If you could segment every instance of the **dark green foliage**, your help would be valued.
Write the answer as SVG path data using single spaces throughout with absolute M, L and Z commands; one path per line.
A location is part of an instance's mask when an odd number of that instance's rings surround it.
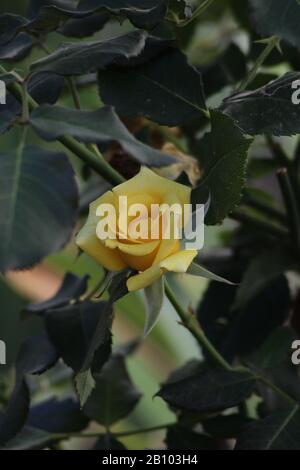
M 63 307 L 69 304 L 72 299 L 78 301 L 81 296 L 86 292 L 87 286 L 88 276 L 80 278 L 70 273 L 67 273 L 64 279 L 63 283 L 61 287 L 55 296 L 48 300 L 43 302 L 38 303 L 34 303 L 27 305 L 24 311 L 33 314 L 43 314 L 49 310 Z
M 84 407 L 84 413 L 92 419 L 105 426 L 109 426 L 118 421 L 130 413 L 140 400 L 141 395 L 133 384 L 127 370 L 124 358 L 122 354 L 115 353 L 110 359 L 104 367 L 101 373 L 94 374 L 96 385 Z
M 108 107 L 104 107 L 96 111 L 92 112 L 73 110 L 67 108 L 53 107 L 45 105 L 40 107 L 32 113 L 31 119 L 31 123 L 33 127 L 40 136 L 46 140 L 53 141 L 65 135 L 69 135 L 87 143 L 94 142 L 101 144 L 109 142 L 117 142 L 131 155 L 141 163 L 150 166 L 163 166 L 173 162 L 172 158 L 152 148 L 137 140 L 126 128 L 112 108 Z
M 292 97 L 296 90 L 292 86 L 293 82 L 299 80 L 299 73 L 295 72 L 289 72 L 276 80 L 272 81 L 263 87 L 257 90 L 236 94 L 225 100 L 222 110 L 233 118 L 244 132 L 251 135 L 256 135 L 265 134 L 277 136 L 291 136 L 299 133 L 298 123 L 300 110 L 299 106 L 292 101 Z
M 157 395 L 164 399 L 170 406 L 184 410 L 189 411 L 207 412 L 216 411 L 232 407 L 238 404 L 250 395 L 254 388 L 255 384 L 255 378 L 251 373 L 237 372 L 233 372 L 220 369 L 212 369 L 197 374 L 176 382 L 168 383 L 163 386 Z
M 95 303 L 85 302 L 48 311 L 46 315 L 46 321 L 47 331 L 50 339 L 66 364 L 72 368 L 75 372 L 79 372 L 83 366 L 92 336 L 97 326 L 100 321 L 104 332 L 101 342 L 100 351 L 95 359 L 95 363 L 94 367 L 99 370 L 109 357 L 111 348 L 111 340 L 108 326 L 105 328 L 107 321 L 109 326 L 110 319 L 112 312 L 106 303 Z M 90 363 L 86 365 L 90 367 Z
M 299 47 L 300 41 L 300 37 L 298 25 L 300 18 L 300 4 L 295 0 L 286 0 L 283 2 L 280 0 L 272 0 L 265 2 L 258 0 L 250 0 L 250 5 L 252 10 L 253 22 L 257 29 L 263 37 L 270 35 L 276 35 L 283 39 L 290 42 L 295 46 Z
M 1 232 L 0 265 L 1 271 L 29 267 L 41 260 L 44 256 L 63 247 L 71 236 L 76 220 L 78 195 L 73 170 L 64 154 L 30 146 L 18 150 L 11 154 L 0 154 L 0 169 L 3 180 L 0 191 L 0 208 L 2 216 L 0 222 Z
M 49 341 L 46 335 L 42 335 L 34 336 L 23 342 L 16 361 L 16 382 L 5 410 L 0 416 L 0 445 L 4 445 L 16 435 L 21 429 L 25 423 L 29 412 L 30 398 L 28 386 L 26 380 L 27 374 L 36 374 L 40 375 L 53 366 L 58 361 L 58 356 L 56 351 Z
M 227 215 L 237 206 L 241 198 L 242 192 L 244 185 L 248 150 L 252 142 L 250 139 L 245 138 L 242 132 L 231 119 L 218 111 L 211 111 L 211 130 L 210 134 L 206 134 L 198 146 L 199 164 L 202 171 L 202 177 L 197 187 L 192 190 L 192 202 L 202 204 L 210 197 L 210 206 L 205 221 L 209 225 L 214 225 L 222 222 Z
M 202 80 L 199 72 L 193 67 L 188 64 L 185 56 L 177 50 L 170 50 L 168 54 L 164 54 L 144 65 L 133 68 L 110 68 L 98 74 L 100 95 L 105 103 L 115 106 L 119 113 L 129 116 L 144 116 L 160 124 L 171 126 L 181 124 L 194 118 L 200 117 L 206 107 L 204 99 Z M 184 86 L 189 82 L 189 87 Z
M 106 69 L 110 66 L 121 65 L 119 66 L 141 64 L 147 61 L 165 49 L 169 47 L 172 41 L 155 38 L 142 31 L 133 31 L 131 32 L 111 39 L 76 43 L 63 44 L 58 50 L 44 58 L 32 64 L 31 68 L 32 72 L 48 72 L 60 75 L 81 75 Z
M 287 282 L 284 276 L 276 275 L 262 286 L 262 290 L 256 294 L 248 304 L 240 307 L 234 305 L 236 301 L 236 296 L 243 283 L 238 287 L 212 282 L 208 288 L 198 308 L 197 314 L 199 322 L 204 329 L 207 335 L 224 355 L 231 360 L 237 355 L 245 355 L 251 353 L 257 348 L 261 346 L 263 342 L 272 331 L 283 324 L 287 319 L 291 302 L 290 294 Z M 226 276 L 228 271 L 233 271 L 232 261 L 227 261 Z M 233 274 L 238 281 L 240 273 Z
M 235 450 L 299 450 L 300 448 L 299 406 L 296 404 L 284 410 L 279 411 L 264 419 L 251 424 L 246 427 L 238 439 Z

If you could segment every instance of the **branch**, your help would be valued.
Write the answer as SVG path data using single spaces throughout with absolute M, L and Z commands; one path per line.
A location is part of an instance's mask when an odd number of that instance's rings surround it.
M 169 300 L 175 309 L 179 316 L 183 324 L 190 332 L 195 338 L 201 347 L 207 350 L 211 357 L 217 365 L 227 370 L 233 370 L 232 366 L 223 358 L 206 336 L 204 332 L 198 324 L 197 320 L 191 314 L 186 312 L 179 303 L 176 298 L 172 290 L 166 281 L 165 283 L 165 292 Z
M 252 216 L 245 212 L 243 212 L 239 209 L 236 209 L 230 216 L 231 219 L 235 220 L 244 224 L 252 226 L 252 227 L 279 239 L 283 240 L 285 242 L 289 242 L 289 232 L 283 227 L 278 225 L 272 224 L 266 221 Z
M 95 171 L 113 185 L 117 185 L 124 182 L 124 178 L 102 158 L 100 158 L 91 151 L 71 137 L 66 136 L 57 140 L 61 143 L 69 150 L 86 163 Z M 7 87 L 10 93 L 21 103 L 23 102 L 23 92 L 21 86 L 17 83 L 13 82 L 8 84 Z M 27 92 L 26 94 L 28 106 L 28 110 L 32 111 L 38 107 L 38 105 L 32 97 Z M 0 65 L 0 72 L 9 73 L 4 68 Z

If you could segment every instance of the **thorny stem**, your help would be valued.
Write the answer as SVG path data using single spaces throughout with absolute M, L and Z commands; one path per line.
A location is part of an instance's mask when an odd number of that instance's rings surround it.
M 67 81 L 68 81 L 69 88 L 75 107 L 77 110 L 81 110 L 81 106 L 80 97 L 76 84 L 74 77 L 68 77 Z M 85 144 L 86 148 L 96 154 L 98 157 L 103 158 L 103 157 L 98 148 L 97 145 L 93 144 Z
M 296 403 L 294 399 L 284 391 L 273 383 L 274 382 L 271 382 L 266 378 L 260 375 L 258 376 L 258 380 L 269 388 L 273 390 L 276 394 L 280 396 L 284 399 L 291 404 L 295 405 L 295 403 Z
M 171 22 L 176 24 L 177 27 L 184 27 L 191 23 L 193 21 L 203 13 L 205 12 L 207 8 L 211 5 L 214 0 L 205 0 L 202 4 L 198 6 L 190 17 L 183 20 L 180 20 L 177 15 L 173 13 L 172 16 L 167 16 L 167 20 Z
M 235 367 L 230 365 L 220 354 L 206 336 L 204 332 L 198 324 L 196 319 L 193 318 L 192 314 L 186 312 L 177 300 L 170 286 L 165 281 L 165 293 L 178 314 L 183 324 L 197 340 L 200 346 L 206 350 L 217 365 L 228 371 L 242 372 L 247 372 L 252 375 L 259 381 L 289 402 L 290 403 L 295 404 L 295 400 L 283 390 L 262 376 L 253 373 L 249 367 Z
M 266 140 L 275 160 L 280 166 L 288 166 L 290 165 L 290 161 L 288 157 L 281 146 L 279 142 L 275 141 L 272 136 L 266 136 Z
M 206 336 L 204 332 L 198 324 L 196 319 L 194 318 L 192 314 L 187 313 L 180 304 L 177 299 L 167 282 L 165 282 L 165 291 L 168 298 L 178 314 L 181 320 L 183 325 L 188 329 L 195 338 L 201 347 L 207 350 L 214 361 L 218 365 L 227 370 L 232 370 L 232 366 L 223 358 Z
M 69 87 L 76 109 L 81 110 L 81 107 L 80 96 L 77 89 L 76 84 L 74 77 L 68 77 L 68 79 L 67 79 Z
M 174 423 L 167 423 L 165 424 L 159 425 L 147 428 L 116 433 L 110 433 L 111 436 L 117 438 L 128 437 L 140 434 L 143 434 L 152 432 L 156 432 L 164 430 L 174 425 Z M 96 438 L 104 434 L 102 432 L 98 432 L 86 433 L 82 434 L 78 432 L 79 433 L 75 433 L 55 434 L 53 436 L 54 440 L 59 440 L 68 439 L 73 437 L 84 438 Z
M 286 224 L 287 220 L 285 214 L 276 208 L 269 205 L 249 195 L 247 195 L 247 200 L 245 201 L 245 205 L 259 211 L 265 215 L 279 222 L 279 223 L 283 223 Z
M 280 40 L 277 36 L 273 36 L 266 40 L 266 46 L 262 52 L 257 59 L 248 75 L 241 83 L 238 89 L 239 92 L 245 91 L 255 78 L 259 70 L 264 63 L 267 58 L 273 50 L 274 48 L 279 47 Z
M 265 233 L 267 232 L 270 235 L 278 238 L 286 242 L 288 241 L 289 232 L 285 228 L 278 225 L 272 224 L 266 221 L 252 216 L 253 215 L 247 214 L 244 210 L 244 212 L 237 208 L 230 216 L 232 219 L 245 224 L 246 225 L 250 225 L 255 228 Z
M 46 44 L 41 40 L 39 41 L 38 41 L 37 45 L 48 55 L 52 54 L 51 53 L 51 52 L 48 48 Z
M 273 154 L 274 158 L 280 167 L 286 167 L 288 171 L 288 174 L 293 191 L 296 199 L 296 203 L 299 211 L 300 211 L 300 202 L 299 181 L 299 163 L 297 154 L 299 149 L 296 150 L 295 158 L 292 160 L 287 156 L 279 142 L 275 141 L 271 136 L 267 136 L 267 142 Z

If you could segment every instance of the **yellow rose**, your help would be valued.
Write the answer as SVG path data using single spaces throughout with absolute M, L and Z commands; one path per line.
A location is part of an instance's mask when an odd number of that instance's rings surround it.
M 80 249 L 89 255 L 100 264 L 110 271 L 118 271 L 128 268 L 140 272 L 127 280 L 128 291 L 134 291 L 147 287 L 167 272 L 185 273 L 197 254 L 197 250 L 181 250 L 180 240 L 175 237 L 163 238 L 161 232 L 158 239 L 133 239 L 129 233 L 124 234 L 117 228 L 114 239 L 102 239 L 98 238 L 96 230 L 101 217 L 96 214 L 98 206 L 105 204 L 111 204 L 115 209 L 119 218 L 119 196 L 126 196 L 129 204 L 144 204 L 148 209 L 153 204 L 178 204 L 182 207 L 190 202 L 191 188 L 159 176 L 144 166 L 138 174 L 126 182 L 117 186 L 100 197 L 91 204 L 87 221 L 77 237 L 76 242 Z

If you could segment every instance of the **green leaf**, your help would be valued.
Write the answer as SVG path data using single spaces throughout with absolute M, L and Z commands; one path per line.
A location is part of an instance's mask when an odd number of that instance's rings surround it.
M 40 104 L 45 103 L 53 104 L 57 101 L 64 86 L 64 78 L 59 76 L 48 74 L 37 74 L 28 79 L 27 84 L 27 89 L 32 98 Z M 9 130 L 15 122 L 17 116 L 21 114 L 22 106 L 20 102 L 6 89 L 6 104 L 0 104 L 0 135 Z M 11 75 L 0 77 L 7 85 L 15 81 L 17 78 Z
M 16 115 L 13 109 L 11 110 L 9 109 L 7 105 L 0 105 L 4 107 L 4 110 L 0 108 L 0 135 L 4 134 L 10 128 L 13 123 L 15 118 L 16 118 Z
M 242 372 L 228 371 L 221 369 L 215 369 L 201 372 L 177 382 L 163 385 L 157 396 L 161 397 L 171 406 L 182 410 L 204 412 L 210 412 L 229 408 L 237 405 L 251 394 L 255 386 L 256 380 L 254 376 L 247 372 Z
M 213 273 L 201 266 L 194 262 L 189 266 L 189 267 L 186 273 L 186 274 L 205 278 L 214 281 L 220 282 L 231 285 L 236 285 L 236 284 L 229 281 L 224 278 Z
M 26 425 L 52 433 L 73 433 L 82 431 L 87 428 L 89 421 L 81 411 L 79 402 L 72 396 L 64 398 L 60 397 L 58 398 L 50 396 L 51 397 L 38 402 L 31 407 L 28 419 Z M 64 377 L 60 380 L 61 369 L 57 368 L 50 377 L 56 385 L 64 383 Z
M 27 313 L 40 315 L 45 313 L 46 311 L 54 309 L 65 306 L 74 301 L 78 302 L 81 296 L 85 293 L 87 289 L 87 285 L 89 276 L 79 277 L 71 273 L 66 273 L 64 279 L 60 288 L 56 294 L 51 298 L 42 302 L 27 304 L 23 311 Z
M 65 85 L 64 77 L 59 76 L 52 74 L 45 73 L 42 73 L 31 76 L 28 80 L 28 84 L 27 88 L 28 92 L 34 99 L 39 104 L 54 104 L 58 99 Z M 20 106 L 21 109 L 21 103 Z
M 6 44 L 12 40 L 15 36 L 16 32 L 16 29 L 25 24 L 26 24 L 26 19 L 18 15 L 6 13 L 0 16 L 0 46 L 2 46 Z
M 90 369 L 87 370 L 79 373 L 75 378 L 76 389 L 78 394 L 81 406 L 82 407 L 84 406 L 96 385 L 96 383 L 91 373 Z
M 23 17 L 10 14 L 4 14 L 0 16 L 0 45 L 5 44 L 24 31 L 35 36 L 38 35 L 45 35 L 53 31 L 58 30 L 60 34 L 67 36 L 78 37 L 82 37 L 91 35 L 100 30 L 109 19 L 109 15 L 104 13 L 96 13 L 87 11 L 69 10 L 52 5 L 42 6 L 38 11 L 34 19 L 30 21 Z
M 259 32 L 265 37 L 275 35 L 289 42 L 298 48 L 300 45 L 300 33 L 299 29 L 300 15 L 300 4 L 295 0 L 270 0 L 266 1 L 256 0 L 249 0 L 253 11 L 253 20 Z
M 216 110 L 211 110 L 211 132 L 205 135 L 199 145 L 198 154 L 199 165 L 203 175 L 197 187 L 192 190 L 192 203 L 204 203 L 210 194 L 210 206 L 205 219 L 205 223 L 209 225 L 214 225 L 222 222 L 226 216 L 230 214 L 240 201 L 245 181 L 247 154 L 252 141 L 244 136 L 242 132 L 229 117 Z
M 33 336 L 28 338 L 23 342 L 18 354 L 16 362 L 16 380 L 14 388 L 10 395 L 8 403 L 4 411 L 0 413 L 0 445 L 4 445 L 18 434 L 25 424 L 28 415 L 30 403 L 30 392 L 26 380 L 27 374 L 36 375 L 40 375 L 55 365 L 58 359 L 57 353 L 53 346 L 50 342 L 46 334 L 42 334 Z
M 1 449 L 6 450 L 41 450 L 50 445 L 54 440 L 54 436 L 47 432 L 34 428 L 30 426 L 24 426 L 20 433 L 17 434 L 14 438 L 7 442 L 5 446 Z
M 114 67 L 98 73 L 100 96 L 105 104 L 113 105 L 120 114 L 130 116 L 143 116 L 163 125 L 174 126 L 184 123 L 189 120 L 202 116 L 206 109 L 201 75 L 195 68 L 189 65 L 185 56 L 178 50 L 171 50 L 154 59 L 150 62 L 136 67 Z
M 110 19 L 110 15 L 105 13 L 97 13 L 93 14 L 86 17 L 76 19 L 70 19 L 63 25 L 59 27 L 58 32 L 63 35 L 69 37 L 83 38 L 89 36 L 91 36 L 97 32 L 103 29 L 106 24 Z
M 299 99 L 299 92 L 291 86 L 295 80 L 299 80 L 300 76 L 299 72 L 288 72 L 281 77 L 256 90 L 237 94 L 225 100 L 221 108 L 223 112 L 232 117 L 240 128 L 246 133 L 252 135 L 259 135 L 263 134 L 279 136 L 290 136 L 300 133 L 300 108 L 299 104 L 294 104 L 292 100 L 294 92 L 296 93 L 295 98 Z
M 232 309 L 238 309 L 244 307 L 274 280 L 282 274 L 293 268 L 294 262 L 290 254 L 285 251 L 272 249 L 259 254 L 257 257 L 253 258 L 244 274 L 242 281 L 238 289 L 235 301 Z
M 92 419 L 105 426 L 109 426 L 113 424 L 126 416 L 132 411 L 139 401 L 141 396 L 140 394 L 132 383 L 126 367 L 124 358 L 122 354 L 114 354 L 109 361 L 104 367 L 101 374 L 95 374 L 96 386 L 85 405 L 83 410 L 86 415 Z
M 0 226 L 0 270 L 4 271 L 29 267 L 38 262 L 47 255 L 60 250 L 67 242 L 73 233 L 77 212 L 78 192 L 73 170 L 64 154 L 33 147 L 26 147 L 10 154 L 0 154 L 0 172 L 1 176 L 0 195 L 0 211 L 1 215 Z
M 59 33 L 67 36 L 80 37 L 91 35 L 102 28 L 108 18 L 107 15 L 95 14 L 91 11 L 86 11 L 77 9 L 75 10 L 53 5 L 47 5 L 40 8 L 36 17 L 32 20 L 27 22 L 18 28 L 20 30 L 36 36 L 37 35 L 45 35 L 53 31 L 58 30 Z
M 148 335 L 158 321 L 161 311 L 163 303 L 164 297 L 164 282 L 162 277 L 160 279 L 153 283 L 144 290 L 145 294 L 146 304 L 146 321 L 144 329 L 144 338 Z
M 121 22 L 126 18 L 139 28 L 148 29 L 152 29 L 164 19 L 167 7 L 165 0 L 114 0 L 113 6 L 111 0 L 82 0 L 73 2 L 56 2 L 57 4 L 43 5 L 39 8 L 31 21 L 15 15 L 2 15 L 2 22 L 6 22 L 8 26 L 8 32 L 5 36 L 11 35 L 11 30 L 15 35 L 20 31 L 25 31 L 35 36 L 43 36 L 53 31 L 58 30 L 60 34 L 70 35 L 76 37 L 92 34 L 101 29 L 104 23 L 112 17 L 117 17 Z M 1 41 L 1 21 L 0 19 L 0 43 Z
M 167 9 L 165 0 L 114 0 L 114 3 L 109 0 L 80 0 L 78 7 L 78 9 L 93 9 L 97 11 L 104 11 L 121 18 L 128 18 L 132 23 L 134 25 L 139 28 L 151 29 L 163 20 Z
M 300 416 L 299 405 L 295 403 L 295 405 L 284 410 L 279 411 L 261 420 L 247 426 L 238 438 L 235 450 L 300 450 Z
M 110 331 L 112 312 L 111 306 L 106 302 L 96 302 L 85 301 L 46 311 L 46 325 L 48 334 L 51 341 L 65 363 L 77 373 L 81 371 L 86 371 L 92 366 L 92 370 L 100 371 L 104 364 L 109 358 L 111 351 L 111 335 Z M 99 325 L 101 325 L 101 340 L 97 343 L 93 352 L 87 361 L 87 355 L 90 348 L 90 344 Z M 97 355 L 93 355 L 97 350 Z
M 48 72 L 60 75 L 73 76 L 86 74 L 106 69 L 106 67 L 120 65 L 120 66 L 131 65 L 137 63 L 142 63 L 148 60 L 170 46 L 172 41 L 157 38 L 150 36 L 144 31 L 132 31 L 128 33 L 109 39 L 64 44 L 53 53 L 39 60 L 31 65 L 31 72 Z
M 21 33 L 13 39 L 7 43 L 1 46 L 0 51 L 0 60 L 6 61 L 20 61 L 24 59 L 31 52 L 33 45 L 33 41 L 26 33 Z
M 288 319 L 291 306 L 291 296 L 287 280 L 282 274 L 269 284 L 243 308 L 235 311 L 232 310 L 237 288 L 223 283 L 211 282 L 199 304 L 197 311 L 197 318 L 207 337 L 229 362 L 233 362 L 234 358 L 248 356 L 258 349 L 273 330 L 285 323 Z M 222 272 L 226 276 L 233 276 L 238 281 L 245 270 L 244 262 L 239 266 L 240 261 L 235 256 L 231 259 L 224 260 Z
M 27 23 L 26 19 L 20 16 L 6 13 L 0 16 L 0 60 L 22 60 L 26 55 L 30 53 L 33 43 L 32 39 L 26 34 L 19 32 L 20 28 Z
M 31 115 L 30 122 L 40 137 L 49 141 L 54 141 L 63 136 L 68 135 L 87 143 L 100 143 L 117 142 L 132 156 L 141 163 L 150 166 L 163 166 L 174 162 L 173 158 L 155 149 L 150 147 L 139 141 L 130 133 L 111 107 L 105 107 L 95 111 L 82 111 L 47 105 L 43 105 L 36 109 Z
M 105 304 L 104 310 L 98 322 L 90 331 L 90 338 L 81 371 L 87 370 L 93 362 L 92 372 L 98 372 L 102 369 L 103 363 L 102 354 L 104 350 L 105 362 L 107 359 L 106 350 L 107 352 L 107 344 L 111 345 L 111 329 L 113 310 L 113 306 L 115 302 L 125 296 L 128 292 L 126 284 L 128 273 L 125 271 L 118 274 L 113 278 L 109 287 L 109 299 Z

